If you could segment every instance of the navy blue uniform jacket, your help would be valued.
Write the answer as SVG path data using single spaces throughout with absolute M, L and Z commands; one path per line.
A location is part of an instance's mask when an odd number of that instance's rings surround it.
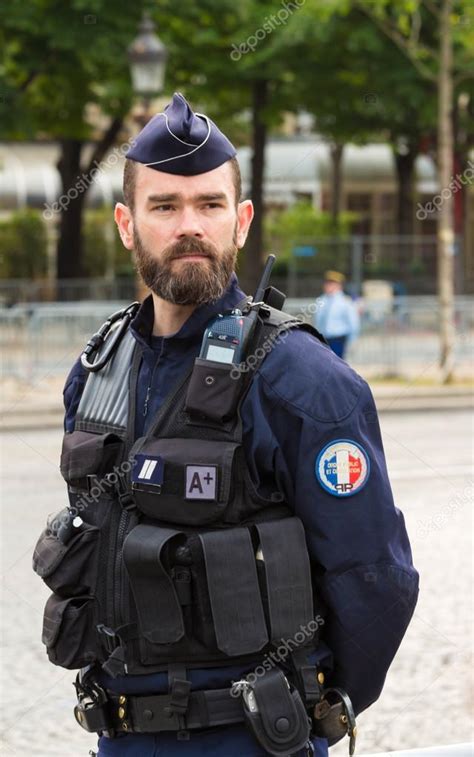
M 334 670 L 327 683 L 343 687 L 351 696 L 357 713 L 379 698 L 388 669 L 402 639 L 416 604 L 419 578 L 413 564 L 403 516 L 393 503 L 375 405 L 367 383 L 312 335 L 296 329 L 270 351 L 257 372 L 242 407 L 245 454 L 254 483 L 263 493 L 274 491 L 274 479 L 304 525 L 310 555 L 317 568 L 319 594 L 328 610 L 322 635 L 333 656 Z M 213 315 L 235 306 L 244 297 L 234 273 L 224 296 L 216 303 L 199 306 L 176 334 L 165 337 L 151 336 L 154 315 L 151 295 L 143 304 L 130 327 L 143 352 L 137 391 L 137 437 L 144 434 L 170 389 L 189 370 L 199 352 L 205 326 Z M 351 440 L 364 449 L 371 467 L 366 484 L 352 496 L 336 497 L 322 486 L 315 473 L 315 461 L 327 445 L 338 440 Z M 77 361 L 68 377 L 64 391 L 66 431 L 73 431 L 75 415 L 87 375 Z M 124 693 L 167 690 L 163 673 L 106 682 Z M 190 672 L 194 688 L 221 685 L 236 678 L 239 671 L 235 669 Z

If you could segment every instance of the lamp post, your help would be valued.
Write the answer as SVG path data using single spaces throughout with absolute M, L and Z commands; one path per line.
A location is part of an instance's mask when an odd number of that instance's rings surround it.
M 139 118 L 143 127 L 148 120 L 148 114 L 150 99 L 161 92 L 164 84 L 167 55 L 166 47 L 155 33 L 155 25 L 149 15 L 145 13 L 139 25 L 138 34 L 128 49 L 128 60 L 129 60 L 133 91 L 142 98 L 145 113 Z

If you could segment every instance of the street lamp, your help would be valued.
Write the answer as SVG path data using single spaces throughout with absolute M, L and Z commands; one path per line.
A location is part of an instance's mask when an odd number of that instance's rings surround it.
M 155 26 L 148 14 L 144 14 L 139 26 L 139 33 L 127 50 L 133 88 L 134 92 L 143 98 L 146 110 L 148 110 L 149 99 L 163 90 L 167 55 L 166 48 L 159 38 L 154 32 Z

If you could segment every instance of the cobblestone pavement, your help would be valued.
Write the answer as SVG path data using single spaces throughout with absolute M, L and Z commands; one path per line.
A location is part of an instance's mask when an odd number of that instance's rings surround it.
M 472 693 L 469 686 L 472 596 L 471 592 L 472 536 L 472 415 L 462 411 L 429 413 L 400 413 L 381 416 L 387 458 L 397 505 L 404 511 L 413 547 L 415 563 L 421 574 L 421 593 L 414 619 L 389 674 L 380 701 L 360 716 L 358 754 L 470 741 L 472 734 Z M 49 592 L 31 570 L 31 551 L 48 515 L 65 505 L 65 489 L 57 468 L 61 440 L 59 431 L 18 431 L 2 435 L 4 468 L 2 529 L 3 607 L 2 619 L 1 732 L 2 754 L 12 757 L 85 757 L 96 741 L 75 724 L 71 713 L 74 700 L 73 673 L 49 664 L 40 641 L 43 606 Z M 345 742 L 331 750 L 333 757 L 348 754 Z

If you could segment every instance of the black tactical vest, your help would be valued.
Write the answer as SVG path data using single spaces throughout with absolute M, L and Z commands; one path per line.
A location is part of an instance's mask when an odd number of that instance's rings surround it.
M 191 669 L 258 662 L 283 640 L 294 640 L 294 646 L 312 651 L 317 643 L 317 599 L 312 590 L 311 569 L 302 523 L 293 514 L 276 482 L 267 499 L 255 491 L 243 452 L 240 408 L 254 371 L 198 358 L 191 373 L 170 392 L 146 436 L 134 441 L 136 383 L 140 364 L 140 347 L 128 330 L 110 361 L 101 371 L 89 374 L 76 417 L 75 430 L 64 437 L 60 470 L 69 487 L 70 508 L 57 516 L 40 537 L 34 553 L 34 567 L 53 592 L 45 607 L 43 637 L 50 661 L 65 668 L 79 668 L 95 662 L 111 675 L 148 673 L 167 670 L 169 664 L 180 663 Z M 310 326 L 273 308 L 263 307 L 249 352 L 253 369 L 261 363 L 277 338 L 283 340 L 289 328 L 304 328 L 319 336 Z

